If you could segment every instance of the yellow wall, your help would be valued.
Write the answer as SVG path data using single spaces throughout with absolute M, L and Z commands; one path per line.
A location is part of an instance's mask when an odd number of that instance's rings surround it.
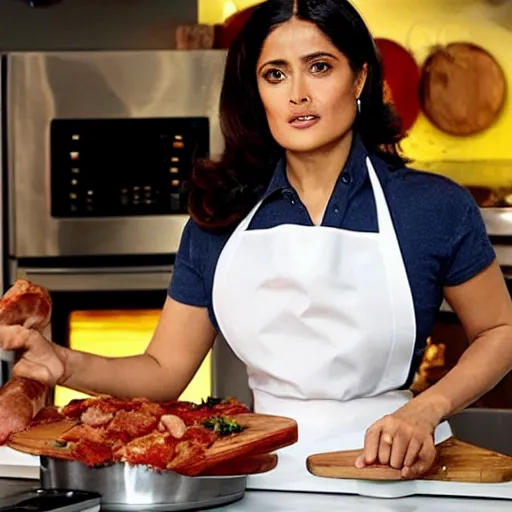
M 234 12 L 253 6 L 261 2 L 263 0 L 198 0 L 198 22 L 209 24 L 221 23 Z
M 352 0 L 366 20 L 375 37 L 382 37 L 392 39 L 402 44 L 411 51 L 419 65 L 423 63 L 433 45 L 444 44 L 454 41 L 469 41 L 479 45 L 491 52 L 503 68 L 509 81 L 509 92 L 512 81 L 512 1 L 499 6 L 483 0 Z M 429 168 L 451 176 L 458 181 L 468 184 L 486 183 L 491 184 L 512 184 L 512 134 L 512 111 L 509 98 L 498 122 L 483 133 L 468 137 L 454 137 L 439 131 L 421 114 L 403 145 L 403 149 L 409 157 L 421 162 L 430 162 Z M 241 9 L 257 4 L 262 0 L 199 0 L 199 22 L 218 23 L 223 20 L 223 9 L 227 3 L 230 12 L 235 8 Z M 442 164 L 443 161 L 458 161 L 458 164 Z M 490 167 L 489 160 L 497 162 Z

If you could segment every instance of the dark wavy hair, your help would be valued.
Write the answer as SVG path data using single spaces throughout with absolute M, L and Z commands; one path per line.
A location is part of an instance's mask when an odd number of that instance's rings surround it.
M 200 227 L 209 230 L 231 229 L 251 210 L 268 185 L 276 164 L 283 152 L 271 134 L 258 90 L 256 67 L 264 41 L 273 29 L 295 17 L 315 24 L 347 58 L 353 71 L 358 73 L 367 63 L 368 75 L 361 97 L 362 109 L 353 126 L 354 133 L 360 136 L 368 151 L 381 157 L 392 167 L 402 167 L 405 161 L 399 156 L 398 144 L 401 138 L 402 128 L 400 120 L 390 105 L 384 103 L 382 65 L 373 39 L 363 19 L 348 0 L 267 0 L 257 6 L 242 30 L 233 41 L 228 52 L 220 99 L 220 123 L 225 145 L 220 160 L 203 159 L 196 161 L 189 186 L 189 213 Z

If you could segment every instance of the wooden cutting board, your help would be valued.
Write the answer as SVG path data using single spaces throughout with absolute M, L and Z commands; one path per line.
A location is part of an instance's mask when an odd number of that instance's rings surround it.
M 233 418 L 247 428 L 239 434 L 230 438 L 222 438 L 218 440 L 207 450 L 206 457 L 187 468 L 185 476 L 195 476 L 210 473 L 216 467 L 220 474 L 239 474 L 245 468 L 253 473 L 260 473 L 273 469 L 277 463 L 277 458 L 271 457 L 258 457 L 295 443 L 298 438 L 298 432 L 297 423 L 292 419 L 276 416 L 252 414 L 235 415 Z M 12 435 L 7 444 L 13 449 L 34 455 L 73 460 L 70 449 L 59 445 L 56 441 L 71 428 L 76 425 L 75 421 L 66 420 L 58 422 L 39 425 L 25 431 Z M 233 463 L 238 460 L 239 466 Z
M 475 483 L 500 483 L 512 481 L 512 458 L 496 452 L 478 447 L 458 440 L 452 437 L 439 445 L 437 461 L 429 471 L 422 479 L 427 480 Z M 307 469 L 315 476 L 343 479 L 376 480 L 394 481 L 402 479 L 399 471 L 388 466 L 372 466 L 361 469 L 355 468 L 354 464 L 357 457 L 361 454 L 363 450 L 352 450 L 311 455 L 307 460 Z
M 267 454 L 252 455 L 222 462 L 201 472 L 198 476 L 223 476 L 246 475 L 251 475 L 265 473 L 270 471 L 276 467 L 278 463 L 278 454 L 265 453 Z

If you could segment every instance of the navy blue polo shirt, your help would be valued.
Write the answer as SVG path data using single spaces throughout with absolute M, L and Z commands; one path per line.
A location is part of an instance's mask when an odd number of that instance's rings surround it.
M 374 155 L 369 155 L 386 197 L 403 257 L 413 297 L 416 322 L 415 354 L 406 386 L 410 385 L 420 363 L 426 344 L 426 340 L 431 334 L 443 297 L 443 286 L 462 284 L 489 266 L 496 257 L 478 207 L 466 189 L 444 177 L 407 168 L 391 170 L 383 160 Z M 170 297 L 185 304 L 208 308 L 210 318 L 217 331 L 218 327 L 212 305 L 212 290 L 214 273 L 219 256 L 230 234 L 215 234 L 204 231 L 190 220 L 184 229 L 169 290 Z M 338 179 L 326 209 L 322 226 L 367 232 L 377 232 L 376 205 L 366 165 L 367 151 L 359 139 L 355 138 L 349 158 Z M 278 164 L 263 198 L 263 202 L 253 219 L 248 229 L 269 229 L 282 224 L 313 225 L 306 208 L 287 179 L 284 158 Z

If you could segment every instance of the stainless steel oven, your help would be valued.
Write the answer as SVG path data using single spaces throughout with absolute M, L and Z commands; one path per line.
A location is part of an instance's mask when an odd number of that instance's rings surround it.
M 6 57 L 7 169 L 9 200 L 9 257 L 22 267 L 25 261 L 42 258 L 166 254 L 176 251 L 186 216 L 180 188 L 188 176 L 192 159 L 205 154 L 217 154 L 223 149 L 217 112 L 225 55 L 222 51 L 142 51 L 138 52 L 117 52 L 13 53 Z
M 194 158 L 221 153 L 222 141 L 218 119 L 218 107 L 225 57 L 225 51 L 141 51 L 137 52 L 78 52 L 12 53 L 3 59 L 5 78 L 3 125 L 5 129 L 3 168 L 7 189 L 5 211 L 8 222 L 5 254 L 8 260 L 7 285 L 23 275 L 48 288 L 54 302 L 51 333 L 53 341 L 78 349 L 109 355 L 129 355 L 143 351 L 158 320 L 172 273 L 174 258 L 186 221 L 186 185 Z M 216 390 L 235 364 L 234 378 L 244 386 L 244 370 L 220 337 L 212 354 L 208 355 L 196 377 L 184 394 L 187 399 L 197 400 Z M 79 394 L 57 387 L 54 400 L 62 403 Z

